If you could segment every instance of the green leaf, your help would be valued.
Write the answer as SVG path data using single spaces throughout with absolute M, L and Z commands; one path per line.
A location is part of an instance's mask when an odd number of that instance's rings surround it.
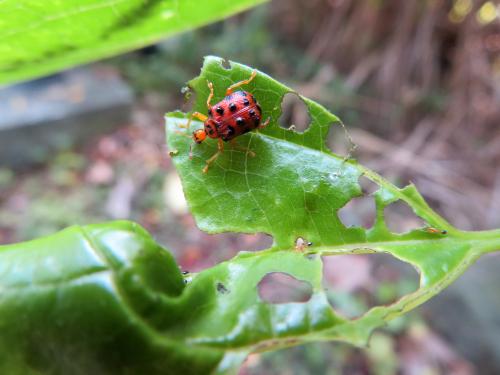
M 210 233 L 229 231 L 250 233 L 263 232 L 273 236 L 274 243 L 271 249 L 254 253 L 243 253 L 234 259 L 198 275 L 186 290 L 187 295 L 216 271 L 226 279 L 218 278 L 232 294 L 219 297 L 220 301 L 207 316 L 209 321 L 217 319 L 227 322 L 225 327 L 218 325 L 207 331 L 206 325 L 193 325 L 194 342 L 210 347 L 239 348 L 249 352 L 264 350 L 315 340 L 340 340 L 359 345 L 365 344 L 373 329 L 421 304 L 445 288 L 482 254 L 500 249 L 500 231 L 466 232 L 456 229 L 430 208 L 413 185 L 398 188 L 353 160 L 333 154 L 326 146 L 326 138 L 331 126 L 341 126 L 339 120 L 320 105 L 302 96 L 312 120 L 308 129 L 302 133 L 281 128 L 278 124 L 283 96 L 293 90 L 259 72 L 256 78 L 244 88 L 255 96 L 263 108 L 264 118 L 270 116 L 271 122 L 267 128 L 238 137 L 238 144 L 255 152 L 255 157 L 228 144 L 225 151 L 211 166 L 206 174 L 202 172 L 206 160 L 216 152 L 216 141 L 209 139 L 202 144 L 193 146 L 193 159 L 189 157 L 190 139 L 184 135 L 187 116 L 179 112 L 169 113 L 166 117 L 168 143 L 174 163 L 181 177 L 185 194 L 199 227 Z M 412 265 L 420 272 L 420 288 L 390 305 L 375 307 L 356 320 L 343 319 L 328 304 L 321 284 L 322 264 L 320 256 L 357 253 L 385 252 Z M 206 114 L 207 81 L 213 82 L 215 89 L 214 103 L 221 100 L 229 84 L 248 78 L 253 69 L 233 61 L 227 70 L 219 57 L 207 57 L 200 75 L 188 83 L 197 95 L 193 110 Z M 265 304 L 257 295 L 256 284 L 269 272 L 285 272 L 312 285 L 314 292 L 309 302 L 278 305 Z M 370 230 L 358 227 L 346 228 L 339 219 L 338 211 L 352 199 L 363 194 L 358 180 L 363 175 L 379 186 L 374 196 L 376 204 L 376 222 Z M 433 233 L 425 228 L 419 228 L 403 234 L 391 233 L 384 220 L 384 208 L 398 200 L 406 203 L 431 227 L 447 233 Z M 314 243 L 302 255 L 293 250 L 298 237 Z M 203 127 L 200 122 L 193 122 L 192 129 Z
M 152 44 L 171 35 L 210 23 L 264 2 L 266 0 L 207 0 L 203 1 L 193 0 L 80 0 L 58 1 L 30 0 L 2 0 L 0 4 L 0 84 L 5 84 L 49 74 L 80 64 L 86 63 Z
M 48 237 L 15 245 L 0 246 L 0 373 L 8 374 L 204 374 L 214 370 L 224 354 L 221 350 L 199 347 L 195 350 L 187 343 L 163 332 L 182 330 L 185 324 L 182 294 L 185 289 L 183 278 L 171 254 L 157 245 L 139 225 L 129 222 L 117 222 L 83 227 L 72 227 Z
M 257 252 L 242 252 L 235 258 L 183 279 L 173 257 L 136 224 L 121 222 L 69 228 L 52 236 L 21 244 L 0 246 L 0 373 L 15 374 L 203 374 L 233 372 L 249 353 L 267 351 L 314 341 L 339 340 L 358 345 L 364 345 L 373 329 L 423 303 L 447 286 L 481 255 L 500 249 L 500 231 L 472 232 L 459 231 L 430 209 L 413 185 L 400 189 L 355 162 L 332 154 L 324 144 L 330 126 L 338 126 L 337 119 L 322 107 L 304 98 L 314 123 L 302 135 L 277 126 L 282 96 L 291 90 L 259 72 L 257 78 L 247 87 L 261 103 L 265 115 L 273 117 L 268 129 L 238 137 L 241 146 L 250 147 L 256 154 L 254 158 L 229 146 L 205 175 L 202 171 L 205 161 L 217 148 L 211 139 L 194 147 L 194 159 L 189 158 L 190 139 L 184 136 L 187 116 L 177 112 L 167 116 L 168 140 L 171 154 L 183 180 L 185 192 L 200 227 L 213 233 L 222 231 L 265 232 L 273 236 L 274 244 L 270 249 Z M 416 267 L 421 273 L 420 288 L 390 305 L 374 307 L 356 320 L 346 319 L 331 308 L 322 285 L 323 267 L 321 256 L 386 252 Z M 362 174 L 380 186 L 374 195 L 377 208 L 376 221 L 372 229 L 345 228 L 337 217 L 338 209 L 362 192 L 358 180 Z M 229 84 L 248 77 L 252 69 L 233 62 L 229 71 L 223 67 L 220 58 L 208 57 L 200 76 L 189 83 L 197 93 L 195 109 L 203 112 L 207 94 L 206 79 L 215 83 L 217 101 Z M 274 272 L 287 273 L 311 286 L 311 298 L 306 302 L 271 304 L 259 296 L 258 285 L 266 275 Z M 445 235 L 418 229 L 402 234 L 391 233 L 385 224 L 384 207 L 397 200 L 403 200 L 432 227 L 448 231 Z M 315 243 L 301 252 L 294 250 L 298 236 Z

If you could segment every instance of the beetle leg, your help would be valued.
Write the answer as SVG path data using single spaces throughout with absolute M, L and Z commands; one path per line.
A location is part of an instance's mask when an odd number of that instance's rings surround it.
M 210 93 L 207 99 L 207 106 L 209 110 L 211 108 L 211 104 L 210 103 L 214 95 L 214 92 L 213 83 L 209 81 L 207 81 L 207 84 L 210 90 Z
M 223 142 L 221 138 L 219 138 L 218 141 L 218 150 L 213 156 L 206 160 L 206 164 L 204 168 L 202 169 L 203 173 L 207 173 L 209 168 L 210 164 L 213 163 L 224 150 L 224 146 Z
M 193 112 L 189 117 L 188 121 L 186 125 L 181 125 L 178 127 L 185 128 L 189 131 L 192 120 L 195 118 L 203 122 L 205 122 L 208 118 L 207 116 L 198 112 Z
M 269 117 L 263 122 L 265 123 L 260 124 L 258 127 L 258 129 L 262 129 L 266 127 L 269 123 L 270 121 L 270 117 Z
M 193 118 L 195 118 L 203 122 L 205 122 L 208 118 L 207 116 L 198 112 L 193 112 L 189 117 L 188 121 L 186 125 L 179 125 L 179 127 L 184 128 L 186 128 L 187 133 L 189 133 L 190 128 Z M 189 150 L 189 158 L 192 159 L 193 157 L 192 148 L 193 144 L 191 143 Z M 193 138 L 190 135 L 186 134 L 189 138 Z
M 265 123 L 260 124 L 256 129 L 257 134 L 261 128 L 262 129 L 268 126 L 268 125 L 270 121 L 270 117 L 269 117 L 263 122 Z
M 190 138 L 192 138 L 189 134 L 185 134 L 187 133 L 182 131 L 176 130 L 174 132 L 179 135 Z M 186 126 L 184 125 L 180 126 L 182 127 Z
M 250 83 L 255 77 L 257 73 L 256 70 L 253 70 L 250 77 L 248 79 L 244 80 L 243 80 L 232 85 L 226 90 L 226 96 L 227 96 L 233 93 L 234 89 L 235 89 L 243 85 Z
M 234 138 L 230 140 L 230 142 L 233 148 L 236 149 L 243 151 L 248 154 L 252 157 L 254 157 L 256 156 L 255 152 L 254 152 L 248 148 L 241 146 L 236 142 L 236 138 L 235 140 Z

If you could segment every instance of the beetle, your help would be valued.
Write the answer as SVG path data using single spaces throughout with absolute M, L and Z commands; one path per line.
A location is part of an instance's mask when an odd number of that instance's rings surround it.
M 203 129 L 198 129 L 193 132 L 192 138 L 195 143 L 200 144 L 208 138 L 218 139 L 218 150 L 213 156 L 206 160 L 206 164 L 202 171 L 206 174 L 210 166 L 224 150 L 224 142 L 231 141 L 234 147 L 244 150 L 253 156 L 256 156 L 252 151 L 238 146 L 234 143 L 234 139 L 239 136 L 256 129 L 261 129 L 268 125 L 270 118 L 261 123 L 262 117 L 262 110 L 255 97 L 250 93 L 246 91 L 236 89 L 251 82 L 258 73 L 254 70 L 248 79 L 237 82 L 227 88 L 224 99 L 217 103 L 211 106 L 211 101 L 214 95 L 213 82 L 207 82 L 210 92 L 207 100 L 208 116 L 198 112 L 194 112 L 190 117 L 186 126 L 189 129 L 191 121 L 195 118 L 205 123 Z M 192 158 L 192 152 L 190 148 L 190 158 Z

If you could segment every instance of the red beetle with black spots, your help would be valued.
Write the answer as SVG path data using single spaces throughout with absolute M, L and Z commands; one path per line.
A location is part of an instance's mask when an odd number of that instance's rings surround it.
M 215 161 L 219 155 L 223 152 L 224 146 L 223 142 L 231 141 L 235 147 L 241 148 L 234 143 L 235 138 L 252 130 L 265 127 L 269 122 L 269 117 L 265 122 L 261 123 L 262 117 L 262 111 L 260 106 L 253 95 L 246 91 L 239 90 L 235 91 L 235 89 L 252 81 L 257 74 L 254 70 L 248 79 L 236 83 L 232 85 L 227 89 L 225 98 L 213 106 L 210 103 L 214 95 L 213 84 L 208 82 L 210 93 L 207 100 L 208 116 L 202 114 L 198 112 L 194 112 L 188 122 L 187 126 L 188 130 L 193 117 L 204 122 L 204 129 L 199 129 L 194 131 L 192 136 L 195 143 L 200 144 L 208 137 L 214 139 L 218 139 L 218 149 L 217 153 L 207 160 L 202 172 L 206 173 L 211 163 Z M 246 151 L 254 155 L 251 151 L 244 149 Z

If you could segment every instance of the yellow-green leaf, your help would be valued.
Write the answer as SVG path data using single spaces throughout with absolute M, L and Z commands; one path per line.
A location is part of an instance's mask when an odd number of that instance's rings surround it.
M 69 0 L 65 1 L 39 0 L 2 0 L 0 4 L 0 85 L 33 78 L 52 73 L 80 64 L 86 63 L 149 45 L 171 35 L 210 23 L 266 1 L 267 0 L 206 0 L 202 1 L 194 0 Z

